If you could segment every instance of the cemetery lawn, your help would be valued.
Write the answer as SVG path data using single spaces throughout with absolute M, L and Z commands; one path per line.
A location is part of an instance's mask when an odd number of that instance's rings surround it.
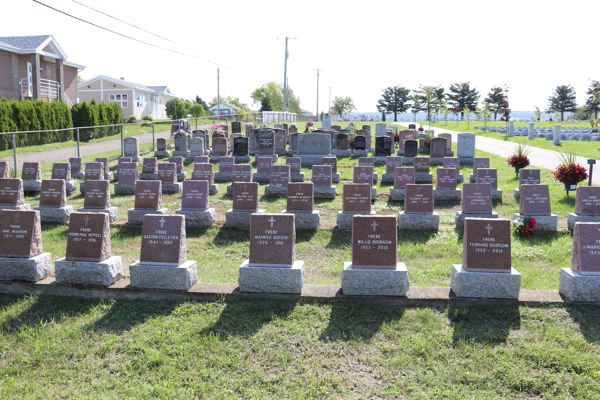
M 191 398 L 345 399 L 597 399 L 600 390 L 600 308 L 580 306 L 431 307 L 403 307 L 357 301 L 322 304 L 287 301 L 249 300 L 235 302 L 205 301 L 96 300 L 62 297 L 0 294 L 0 399 L 77 398 L 95 399 L 136 398 L 187 399 Z
M 554 145 L 552 141 L 541 138 L 529 139 L 525 136 L 521 136 L 507 137 L 504 133 L 494 132 L 486 132 L 478 129 L 474 129 L 474 126 L 479 126 L 484 124 L 479 121 L 475 121 L 468 123 L 462 120 L 459 124 L 451 121 L 441 121 L 431 125 L 435 127 L 460 132 L 470 132 L 482 136 L 517 143 L 522 143 L 527 145 L 564 153 L 571 153 L 579 156 L 597 159 L 600 158 L 600 150 L 596 149 L 600 146 L 600 142 L 590 141 L 561 141 L 561 145 Z M 571 127 L 582 126 L 589 127 L 589 123 L 561 123 L 539 122 L 535 126 L 544 127 L 554 127 L 557 123 L 563 127 Z M 506 123 L 498 122 L 491 122 L 487 126 L 506 126 Z M 515 122 L 515 126 L 529 126 L 524 122 Z M 428 123 L 422 122 L 425 129 L 428 127 Z

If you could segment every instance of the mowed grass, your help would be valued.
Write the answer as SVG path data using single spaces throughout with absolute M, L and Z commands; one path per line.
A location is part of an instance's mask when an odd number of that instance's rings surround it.
M 475 133 L 479 135 L 496 139 L 518 143 L 522 143 L 531 146 L 566 153 L 570 153 L 589 158 L 600 158 L 600 150 L 596 149 L 600 146 L 600 142 L 590 141 L 578 141 L 574 140 L 568 141 L 561 141 L 560 145 L 553 144 L 552 140 L 547 140 L 543 138 L 528 139 L 528 136 L 520 136 L 508 137 L 503 133 L 482 131 L 473 127 L 478 126 L 484 126 L 483 122 L 477 121 L 468 122 L 462 121 L 458 123 L 450 121 L 443 121 L 432 124 L 431 126 L 459 132 L 468 132 Z M 553 127 L 558 124 L 563 130 L 568 127 L 580 127 L 578 126 L 590 127 L 589 123 L 536 122 L 536 126 L 541 127 Z M 488 122 L 487 126 L 501 126 L 506 127 L 506 123 L 498 122 Z M 527 127 L 529 123 L 523 122 L 515 122 L 515 126 L 522 126 Z M 426 130 L 429 126 L 427 122 L 421 122 Z
M 566 230 L 566 217 L 575 207 L 574 193 L 567 197 L 561 184 L 553 180 L 549 171 L 542 170 L 542 182 L 549 185 L 554 214 L 559 215 L 561 232 L 550 235 L 541 235 L 523 238 L 513 235 L 512 248 L 513 266 L 522 274 L 522 289 L 558 290 L 560 268 L 571 266 L 572 235 Z M 407 265 L 412 286 L 447 286 L 451 285 L 451 265 L 462 263 L 463 241 L 462 232 L 455 230 L 455 213 L 461 208 L 459 203 L 435 204 L 435 210 L 441 214 L 440 232 L 398 232 L 397 259 Z M 306 284 L 339 284 L 343 262 L 351 260 L 351 233 L 335 230 L 337 213 L 342 209 L 343 184 L 352 180 L 352 167 L 358 164 L 358 158 L 340 158 L 337 165 L 343 181 L 336 185 L 337 197 L 333 200 L 315 200 L 315 209 L 320 210 L 321 220 L 320 230 L 297 232 L 297 258 L 306 262 Z M 198 262 L 198 280 L 203 282 L 237 283 L 240 265 L 248 255 L 249 232 L 224 227 L 226 211 L 232 207 L 232 198 L 227 195 L 227 184 L 221 183 L 219 193 L 209 198 L 209 206 L 216 208 L 216 226 L 206 229 L 189 229 L 187 235 L 188 257 Z M 111 229 L 113 253 L 122 257 L 126 273 L 130 264 L 139 258 L 141 228 L 127 226 L 127 210 L 133 207 L 134 196 L 117 196 L 112 194 L 112 205 L 118 207 L 118 221 Z M 503 158 L 478 151 L 478 156 L 489 156 L 491 167 L 497 168 L 500 189 L 504 189 L 504 202 L 495 204 L 494 210 L 503 218 L 512 219 L 512 215 L 520 209 L 511 191 L 518 186 L 518 179 Z M 44 249 L 58 259 L 65 255 L 67 226 L 43 224 Z M 376 167 L 378 175 L 377 198 L 371 207 L 380 215 L 394 215 L 403 209 L 403 203 L 390 201 L 389 191 L 392 185 L 380 183 L 386 167 Z M 260 186 L 260 207 L 271 213 L 278 213 L 287 208 L 286 198 L 264 197 L 264 185 Z M 163 204 L 172 215 L 180 206 L 181 195 L 163 195 Z M 68 199 L 74 210 L 83 206 L 83 196 L 78 192 Z M 460 171 L 468 182 L 471 166 L 463 166 Z M 39 205 L 39 197 L 27 197 L 26 202 L 34 206 Z M 307 182 L 311 180 L 311 168 L 302 168 Z M 194 163 L 186 162 L 185 169 L 191 177 Z M 113 161 L 110 166 L 115 172 L 117 163 Z M 280 157 L 279 163 L 285 164 L 285 157 Z M 434 180 L 436 167 L 431 167 Z M 219 164 L 214 164 L 214 170 L 218 172 Z
M 515 307 L 402 307 L 362 302 L 323 304 L 263 300 L 187 302 L 179 301 L 103 300 L 1 294 L 0 304 L 0 399 L 99 399 L 132 398 L 188 399 L 195 398 L 226 399 L 384 399 L 597 399 L 600 392 L 600 308 L 564 306 Z

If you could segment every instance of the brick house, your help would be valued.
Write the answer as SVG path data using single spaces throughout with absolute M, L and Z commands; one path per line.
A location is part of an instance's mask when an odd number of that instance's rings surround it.
M 79 84 L 78 89 L 79 97 L 82 102 L 90 102 L 94 100 L 98 103 L 102 102 L 107 104 L 118 103 L 123 111 L 124 117 L 135 116 L 138 120 L 147 115 L 151 115 L 155 119 L 164 119 L 168 118 L 166 112 L 166 102 L 176 97 L 172 94 L 167 86 L 149 86 L 124 80 L 124 78 L 118 79 L 100 75 Z
M 77 102 L 77 78 L 79 71 L 84 70 L 84 66 L 67 60 L 66 55 L 52 35 L 45 35 L 41 36 L 26 36 L 0 37 L 0 96 L 18 100 L 29 99 L 63 100 L 70 105 Z

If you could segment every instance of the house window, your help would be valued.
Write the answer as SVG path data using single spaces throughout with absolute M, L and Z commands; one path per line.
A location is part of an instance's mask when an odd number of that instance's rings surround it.
M 136 107 L 143 107 L 145 102 L 145 95 L 137 95 Z
M 126 94 L 110 94 L 109 97 L 109 101 L 111 102 L 115 102 L 119 103 L 121 108 L 127 108 L 128 106 L 128 95 Z

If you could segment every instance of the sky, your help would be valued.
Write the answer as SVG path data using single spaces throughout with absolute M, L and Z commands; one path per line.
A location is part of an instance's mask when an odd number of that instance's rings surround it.
M 220 94 L 239 98 L 252 107 L 251 91 L 270 81 L 283 83 L 285 37 L 289 37 L 288 79 L 290 87 L 301 100 L 301 108 L 315 112 L 317 107 L 317 68 L 319 72 L 319 111 L 327 111 L 334 96 L 352 97 L 358 112 L 374 112 L 384 87 L 400 85 L 415 90 L 421 84 L 448 87 L 451 83 L 468 82 L 479 91 L 481 102 L 493 86 L 508 85 L 510 107 L 514 110 L 546 109 L 549 97 L 556 86 L 570 84 L 576 89 L 578 105 L 584 104 L 590 80 L 600 80 L 600 54 L 596 29 L 600 2 L 573 0 L 565 3 L 553 0 L 460 1 L 315 1 L 289 2 L 285 1 L 99 0 L 38 0 L 47 5 L 106 28 L 140 40 L 186 54 L 182 55 L 146 45 L 83 23 L 29 0 L 3 0 L 3 12 L 14 17 L 4 18 L 0 28 L 0 36 L 53 35 L 70 60 L 87 66 L 80 74 L 85 80 L 101 74 L 151 86 L 168 85 L 172 93 L 187 99 L 199 96 L 207 102 L 217 95 L 217 67 L 220 71 Z M 81 3 L 151 32 L 147 33 L 92 10 Z

